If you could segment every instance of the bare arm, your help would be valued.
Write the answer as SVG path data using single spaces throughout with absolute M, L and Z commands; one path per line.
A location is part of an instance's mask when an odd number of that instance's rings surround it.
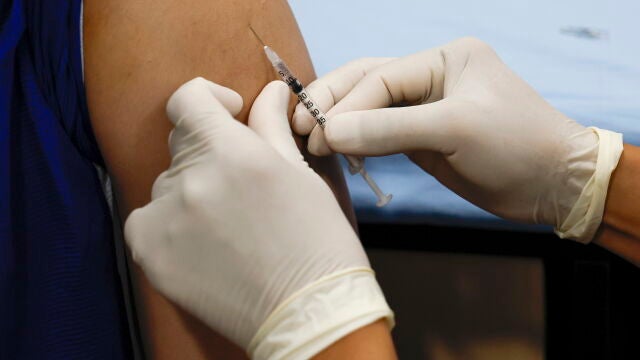
M 618 165 L 611 178 L 601 231 L 594 241 L 597 244 L 628 260 L 640 267 L 640 148 L 626 144 Z
M 94 131 L 116 188 L 121 215 L 126 218 L 133 209 L 145 205 L 150 199 L 150 189 L 157 175 L 169 166 L 167 139 L 171 126 L 165 115 L 165 104 L 169 96 L 182 83 L 197 76 L 202 76 L 235 90 L 244 98 L 244 108 L 238 118 L 245 123 L 253 100 L 264 85 L 275 77 L 262 52 L 261 46 L 249 29 L 249 24 L 287 60 L 305 82 L 312 80 L 314 73 L 296 23 L 285 1 L 180 0 L 138 1 L 112 0 L 108 1 L 86 0 L 85 5 L 85 74 L 87 93 Z M 202 324 L 179 309 L 152 289 L 143 276 L 138 272 L 137 299 L 143 333 L 147 343 L 147 352 L 155 358 L 222 358 L 229 359 L 242 357 L 242 352 L 214 334 Z M 351 216 L 346 188 L 335 159 L 313 159 L 309 161 L 330 185 Z
M 361 359 L 374 360 L 392 360 L 397 358 L 388 327 L 385 321 L 381 320 L 370 325 L 364 327 L 344 337 L 314 357 L 315 360 L 357 360 Z

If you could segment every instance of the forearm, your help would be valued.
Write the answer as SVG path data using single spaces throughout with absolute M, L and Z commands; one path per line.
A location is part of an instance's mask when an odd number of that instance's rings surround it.
M 626 144 L 617 167 L 611 178 L 601 229 L 599 233 L 594 240 L 595 243 L 639 266 L 640 266 L 640 148 Z
M 360 359 L 377 360 L 388 360 L 397 358 L 387 323 L 383 319 L 359 329 L 341 339 L 330 346 L 314 357 L 314 360 L 334 360 L 351 359 L 356 360 Z

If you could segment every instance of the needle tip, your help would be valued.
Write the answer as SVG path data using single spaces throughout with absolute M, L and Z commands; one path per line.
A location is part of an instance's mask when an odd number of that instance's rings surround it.
M 260 37 L 249 23 L 249 27 L 251 31 L 257 39 L 262 45 L 265 45 L 261 38 Z

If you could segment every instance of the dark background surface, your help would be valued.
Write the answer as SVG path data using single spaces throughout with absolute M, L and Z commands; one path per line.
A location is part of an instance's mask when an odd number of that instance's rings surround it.
M 405 264 L 402 259 L 423 254 L 426 260 L 450 256 L 454 265 L 461 255 L 496 262 L 506 259 L 517 260 L 513 263 L 538 261 L 542 264 L 543 330 L 541 334 L 526 334 L 542 337 L 542 347 L 546 359 L 640 359 L 640 270 L 633 265 L 595 245 L 584 245 L 560 239 L 551 234 L 539 234 L 416 225 L 360 224 L 360 235 L 370 255 L 373 266 L 381 279 L 381 271 L 386 271 L 380 282 L 391 305 L 396 311 L 398 323 L 394 336 L 404 331 L 398 331 L 403 325 L 403 318 L 399 316 L 398 306 L 394 306 L 394 299 L 408 298 L 404 293 L 425 296 L 438 296 L 442 294 L 420 294 L 425 288 L 425 278 L 408 279 L 402 269 Z M 395 339 L 400 355 L 409 354 L 414 358 L 424 352 L 424 344 L 407 344 L 406 335 L 404 339 Z M 505 288 L 490 286 L 487 290 L 496 301 L 517 291 L 513 286 Z M 385 266 L 385 259 L 390 256 L 399 260 L 396 279 L 393 267 Z M 496 283 L 505 283 L 502 274 L 495 273 Z M 488 319 L 484 323 L 488 332 L 494 327 Z M 412 341 L 425 341 L 417 333 Z M 399 310 L 406 313 L 408 305 L 404 304 Z M 425 309 L 437 313 L 443 309 Z M 376 264 L 386 267 L 381 270 Z M 505 308 L 507 315 L 510 310 Z

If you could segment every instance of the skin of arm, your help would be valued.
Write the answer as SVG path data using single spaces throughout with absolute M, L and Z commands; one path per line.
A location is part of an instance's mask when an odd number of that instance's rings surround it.
M 388 327 L 385 321 L 381 320 L 357 330 L 341 339 L 314 357 L 315 360 L 344 360 L 357 359 L 380 360 L 392 360 L 397 358 Z
M 172 127 L 165 114 L 165 104 L 170 95 L 183 83 L 197 76 L 202 76 L 237 91 L 243 97 L 244 107 L 237 119 L 246 123 L 251 104 L 264 85 L 276 77 L 249 25 L 288 62 L 303 82 L 309 83 L 315 76 L 305 45 L 286 1 L 180 0 L 140 1 L 112 0 L 108 1 L 88 0 L 84 2 L 84 42 L 85 82 L 92 125 L 115 188 L 120 214 L 124 220 L 132 210 L 148 203 L 154 179 L 169 166 L 167 139 Z M 154 290 L 137 269 L 134 276 L 137 309 L 147 357 L 159 359 L 245 358 L 243 352 L 174 305 Z M 348 216 L 354 219 L 345 184 L 335 158 L 308 158 L 310 165 L 328 182 Z
M 611 178 L 603 218 L 603 223 L 599 232 L 593 242 L 597 244 L 639 266 L 640 266 L 640 147 L 625 144 L 619 163 Z

